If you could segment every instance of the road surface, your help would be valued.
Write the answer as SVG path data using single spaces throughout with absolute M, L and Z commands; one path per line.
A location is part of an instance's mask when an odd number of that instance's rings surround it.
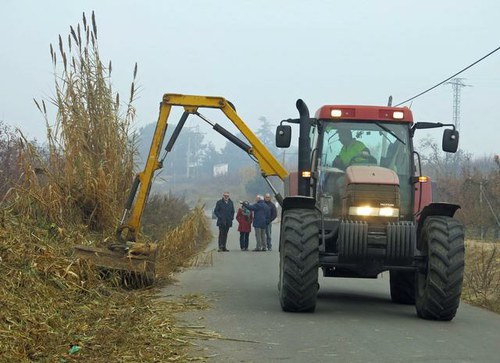
M 315 313 L 294 314 L 282 312 L 277 295 L 279 256 L 277 249 L 270 252 L 243 252 L 239 250 L 238 234 L 233 226 L 229 233 L 228 246 L 230 252 L 213 252 L 213 266 L 191 268 L 177 275 L 178 282 L 163 289 L 164 296 L 178 296 L 186 294 L 202 294 L 213 307 L 209 310 L 186 313 L 180 316 L 187 324 L 202 325 L 207 329 L 218 333 L 227 339 L 199 341 L 192 354 L 198 356 L 213 356 L 208 361 L 219 362 L 455 362 L 500 362 L 500 315 L 462 303 L 455 319 L 450 322 L 436 322 L 417 319 L 414 306 L 393 304 L 390 299 L 388 273 L 375 280 L 358 279 L 320 278 L 320 289 Z M 279 226 L 274 227 L 274 240 L 277 245 Z M 251 234 L 250 241 L 251 248 L 255 247 L 255 237 Z M 216 250 L 215 241 L 209 246 L 209 250 Z

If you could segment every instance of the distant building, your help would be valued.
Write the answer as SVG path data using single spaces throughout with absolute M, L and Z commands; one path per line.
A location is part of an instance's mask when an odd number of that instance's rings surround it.
M 213 175 L 214 177 L 227 175 L 228 173 L 228 164 L 226 163 L 222 164 L 215 164 L 213 167 Z

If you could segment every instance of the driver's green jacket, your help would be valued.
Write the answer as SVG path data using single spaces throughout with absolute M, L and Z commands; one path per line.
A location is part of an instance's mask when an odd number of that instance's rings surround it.
M 351 164 L 357 162 L 361 162 L 366 161 L 366 156 L 370 154 L 367 148 L 360 140 L 355 140 L 347 146 L 343 146 L 338 156 L 342 165 L 344 169 Z

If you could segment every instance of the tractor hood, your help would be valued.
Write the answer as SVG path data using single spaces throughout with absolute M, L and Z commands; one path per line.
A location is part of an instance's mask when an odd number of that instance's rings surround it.
M 395 185 L 399 185 L 399 179 L 397 174 L 393 170 L 382 167 L 377 166 L 365 165 L 355 165 L 349 166 L 346 170 L 346 184 L 374 184 Z

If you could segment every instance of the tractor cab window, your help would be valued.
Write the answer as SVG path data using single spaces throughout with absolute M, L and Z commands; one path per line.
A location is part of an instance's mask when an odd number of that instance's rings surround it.
M 334 123 L 325 123 L 325 128 L 321 158 L 322 167 L 335 167 L 334 162 L 344 170 L 348 166 L 358 164 L 367 164 L 387 167 L 397 172 L 409 174 L 409 153 L 408 126 L 404 124 L 373 122 L 350 122 Z M 337 161 L 340 156 L 341 160 Z
M 319 164 L 323 183 L 320 187 L 319 192 L 325 194 L 334 194 L 333 191 L 339 189 L 339 185 L 326 181 L 330 175 L 342 175 L 350 165 L 374 165 L 390 169 L 396 172 L 399 177 L 402 203 L 401 207 L 410 210 L 411 199 L 410 176 L 410 152 L 409 129 L 408 123 L 402 124 L 391 122 L 343 122 L 325 122 L 320 155 Z

